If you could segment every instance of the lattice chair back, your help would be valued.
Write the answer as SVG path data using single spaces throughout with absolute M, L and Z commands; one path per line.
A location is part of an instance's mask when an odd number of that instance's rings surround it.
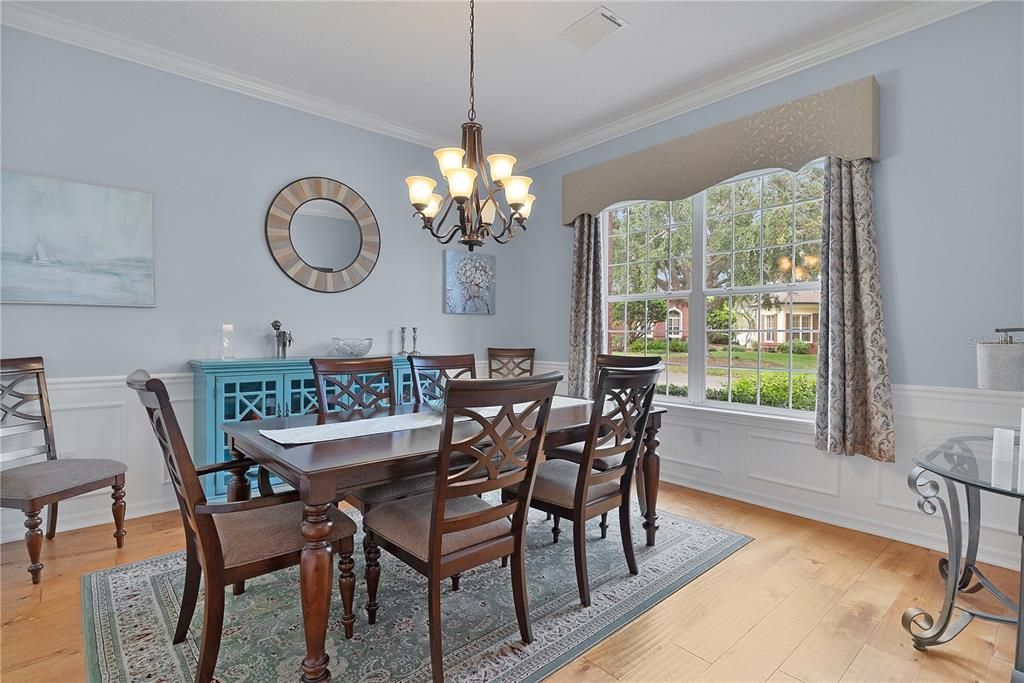
M 525 520 L 535 477 L 538 454 L 542 451 L 551 403 L 557 384 L 562 378 L 561 373 L 553 372 L 539 376 L 509 379 L 453 380 L 447 384 L 444 424 L 441 438 L 431 526 L 431 553 L 439 555 L 444 534 L 470 529 L 505 518 L 512 518 L 512 534 L 518 534 Z M 445 516 L 446 503 L 457 498 L 480 495 L 518 484 L 518 495 L 513 499 L 483 511 L 454 516 Z
M 392 358 L 388 357 L 349 359 L 310 359 L 316 386 L 318 410 L 321 414 L 330 412 L 373 411 L 387 410 L 392 413 L 396 405 Z
M 638 356 L 615 354 L 599 354 L 596 359 L 594 379 L 594 395 L 596 395 L 598 376 L 602 368 L 646 368 L 656 366 L 660 364 L 662 360 L 660 356 Z
M 441 402 L 444 398 L 447 385 L 452 379 L 476 379 L 476 363 L 474 354 L 460 354 L 454 355 L 422 356 L 408 356 L 413 380 L 415 403 L 432 402 Z
M 534 348 L 493 348 L 488 348 L 488 361 L 489 377 L 496 378 L 516 377 L 533 375 L 535 352 Z
M 57 455 L 53 433 L 53 426 L 46 384 L 43 359 L 39 357 L 0 359 L 0 464 L 5 466 L 12 463 L 20 465 L 44 459 L 56 459 Z
M 589 487 L 609 481 L 621 481 L 619 493 L 628 496 L 639 450 L 642 446 L 648 418 L 658 379 L 665 367 L 659 364 L 651 367 L 605 367 L 599 370 L 590 422 L 580 464 L 580 472 L 575 493 L 575 504 L 580 507 L 584 501 L 593 504 L 588 495 Z M 623 456 L 619 465 L 600 472 L 592 470 L 594 460 L 601 458 L 612 462 L 619 456 Z
M 192 459 L 182 433 L 164 383 L 159 379 L 153 378 L 144 370 L 139 369 L 130 374 L 126 380 L 127 386 L 136 391 L 145 410 L 159 446 L 188 531 L 198 539 L 217 537 L 209 515 L 196 516 L 195 507 L 206 503 L 205 495 Z

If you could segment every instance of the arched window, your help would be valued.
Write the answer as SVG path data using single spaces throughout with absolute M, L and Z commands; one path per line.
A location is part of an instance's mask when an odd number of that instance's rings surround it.
M 787 170 L 766 170 L 743 174 L 683 200 L 626 202 L 607 209 L 601 218 L 607 246 L 608 352 L 661 356 L 668 372 L 658 390 L 693 402 L 716 401 L 813 411 L 817 358 L 825 160 L 817 160 L 795 173 Z M 689 365 L 691 352 L 703 362 Z

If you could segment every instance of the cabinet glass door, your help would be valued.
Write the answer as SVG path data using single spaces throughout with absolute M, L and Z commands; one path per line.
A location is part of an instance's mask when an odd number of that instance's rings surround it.
M 304 415 L 317 412 L 318 405 L 315 382 L 310 371 L 305 373 L 294 373 L 286 374 L 284 378 L 284 405 L 288 415 Z M 333 387 L 328 387 L 328 394 L 333 393 Z
M 240 375 L 217 377 L 216 424 L 263 419 L 279 416 L 280 396 L 282 379 L 280 375 L 265 376 L 257 375 Z M 226 482 L 231 473 L 225 472 L 206 478 L 213 480 L 213 495 L 225 495 L 227 491 Z M 231 460 L 228 444 L 228 436 L 218 428 L 217 442 L 220 446 L 218 456 L 221 461 Z M 250 471 L 249 476 L 255 483 L 255 472 Z

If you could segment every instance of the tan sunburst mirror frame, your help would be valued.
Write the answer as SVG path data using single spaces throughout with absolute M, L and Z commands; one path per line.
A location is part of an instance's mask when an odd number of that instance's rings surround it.
M 273 258 L 284 273 L 298 284 L 314 291 L 332 293 L 352 289 L 367 278 L 377 262 L 381 243 L 379 227 L 374 214 L 364 199 L 350 187 L 336 180 L 323 177 L 310 177 L 294 181 L 282 189 L 270 204 L 266 219 L 266 239 Z M 351 255 L 338 257 L 334 263 L 324 260 L 323 248 L 297 248 L 297 242 L 314 239 L 327 240 L 338 239 L 340 244 L 353 244 L 353 237 L 358 238 L 357 246 L 337 247 L 343 251 L 350 248 Z M 320 237 L 299 237 L 296 216 L 314 218 L 337 218 L 336 229 L 329 224 L 316 228 L 303 228 L 303 233 L 318 229 Z M 331 230 L 349 230 L 356 234 L 350 235 L 338 234 L 332 235 Z M 336 205 L 334 217 L 322 207 Z M 304 205 L 317 206 L 317 211 L 303 211 Z

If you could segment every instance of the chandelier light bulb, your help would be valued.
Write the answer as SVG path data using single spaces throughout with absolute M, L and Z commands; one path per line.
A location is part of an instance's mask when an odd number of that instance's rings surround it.
M 496 203 L 489 199 L 481 207 L 481 222 L 488 225 L 492 225 L 494 222 L 496 211 Z
M 512 175 L 513 168 L 517 160 L 514 156 L 506 154 L 492 154 L 487 157 L 491 178 L 496 184 L 501 185 L 506 179 Z
M 438 213 L 443 199 L 441 195 L 435 193 L 430 195 L 430 198 L 425 208 L 420 211 L 426 218 L 433 219 Z
M 448 181 L 449 192 L 455 199 L 463 201 L 471 196 L 475 187 L 477 175 L 477 171 L 471 168 L 459 167 L 450 169 L 446 177 Z
M 416 210 L 421 210 L 428 205 L 433 191 L 437 184 L 432 178 L 421 176 L 411 176 L 406 178 L 408 189 L 410 202 Z
M 437 161 L 442 177 L 447 177 L 448 171 L 462 166 L 465 152 L 462 148 L 455 147 L 439 148 L 433 153 Z
M 529 219 L 533 204 L 536 198 L 533 194 L 527 194 L 526 199 L 522 207 L 518 212 L 523 220 Z
M 503 182 L 506 200 L 511 207 L 515 209 L 521 208 L 525 203 L 528 196 L 532 179 L 525 176 L 509 176 Z

